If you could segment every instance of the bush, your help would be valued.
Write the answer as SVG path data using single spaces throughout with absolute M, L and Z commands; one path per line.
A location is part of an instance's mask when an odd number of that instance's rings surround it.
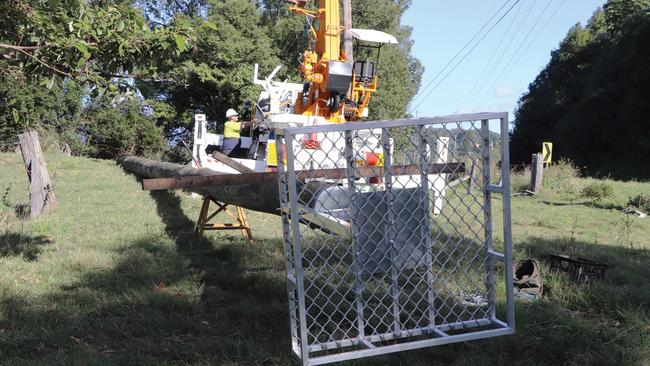
M 179 142 L 177 145 L 168 147 L 162 154 L 161 160 L 165 162 L 169 162 L 181 164 L 186 164 L 192 161 L 192 157 L 186 149 Z
M 80 139 L 86 146 L 84 153 L 92 157 L 107 159 L 112 159 L 123 153 L 151 157 L 155 156 L 164 150 L 165 146 L 162 129 L 156 126 L 155 120 L 143 112 L 143 106 L 138 100 L 126 99 L 115 103 L 108 97 L 94 101 L 92 105 L 87 108 L 86 113 L 89 122 L 80 133 Z
M 574 196 L 576 193 L 577 180 L 580 176 L 580 171 L 570 160 L 562 159 L 544 170 L 544 180 L 543 185 L 544 187 L 557 192 L 563 195 L 570 196 Z
M 614 191 L 613 187 L 609 184 L 604 182 L 595 182 L 597 183 L 592 183 L 584 187 L 581 192 L 581 196 L 587 198 L 594 200 L 599 200 L 610 197 L 614 196 Z
M 646 194 L 640 194 L 636 196 L 629 199 L 627 205 L 636 207 L 636 208 L 650 213 L 650 195 Z
M 510 175 L 511 179 L 511 192 L 519 192 L 530 189 L 531 171 L 529 166 L 525 166 L 522 170 L 512 170 Z
M 0 145 L 12 145 L 17 139 L 18 134 L 34 129 L 38 131 L 42 149 L 47 150 L 49 148 L 58 149 L 59 135 L 68 130 L 75 130 L 82 122 L 81 114 L 82 104 L 81 100 L 84 89 L 73 82 L 66 82 L 60 86 L 55 86 L 50 89 L 40 86 L 37 79 L 30 83 L 8 76 L 4 76 L 0 72 Z

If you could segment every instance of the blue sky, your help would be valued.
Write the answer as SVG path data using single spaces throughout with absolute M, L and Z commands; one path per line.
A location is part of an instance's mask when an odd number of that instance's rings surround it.
M 413 27 L 413 55 L 419 58 L 425 67 L 422 86 L 412 106 L 412 114 L 419 116 L 430 116 L 460 113 L 492 111 L 506 111 L 512 113 L 521 94 L 527 90 L 529 84 L 549 61 L 551 51 L 556 48 L 570 27 L 579 22 L 585 24 L 596 8 L 604 4 L 604 0 L 520 0 L 457 67 L 442 80 L 464 54 L 472 48 L 476 41 L 468 46 L 428 88 L 424 89 L 445 66 L 494 14 L 499 13 L 475 39 L 480 39 L 517 0 L 489 0 L 435 1 L 415 0 L 403 18 L 402 23 Z M 423 97 L 436 86 L 429 96 Z

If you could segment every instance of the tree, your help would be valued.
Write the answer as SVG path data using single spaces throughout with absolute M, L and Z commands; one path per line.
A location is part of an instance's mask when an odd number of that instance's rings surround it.
M 286 2 L 279 0 L 94 0 L 12 0 L 0 3 L 0 109 L 0 121 L 7 121 L 0 129 L 0 141 L 9 141 L 22 129 L 35 126 L 54 133 L 76 147 L 79 153 L 106 157 L 121 151 L 141 152 L 128 134 L 142 138 L 157 130 L 169 141 L 192 132 L 194 112 L 206 113 L 211 121 L 220 123 L 227 108 L 243 109 L 246 100 L 256 100 L 261 90 L 252 81 L 254 63 L 259 63 L 262 76 L 268 73 L 277 65 L 285 66 L 278 77 L 301 82 L 297 69 L 301 54 L 306 47 L 305 18 L 289 14 Z M 379 91 L 370 104 L 371 118 L 392 118 L 404 116 L 407 104 L 419 87 L 422 70 L 419 61 L 410 55 L 410 28 L 400 25 L 400 18 L 411 2 L 402 0 L 369 0 L 355 3 L 355 26 L 383 30 L 399 37 L 400 45 L 385 46 L 382 50 Z M 148 140 L 149 153 L 160 150 L 159 140 Z M 108 126 L 111 119 L 117 120 L 114 132 Z M 11 90 L 11 84 L 20 84 L 20 90 Z M 45 111 L 58 117 L 45 119 Z M 26 107 L 39 105 L 45 109 Z
M 604 6 L 604 14 L 605 22 L 611 32 L 618 32 L 622 31 L 625 20 L 629 17 L 647 10 L 650 6 L 650 1 L 646 0 L 609 0 Z
M 166 24 L 151 24 L 146 21 L 141 9 L 124 0 L 103 1 L 51 0 L 14 0 L 0 2 L 0 97 L 0 143 L 12 142 L 16 134 L 30 127 L 54 134 L 85 151 L 83 140 L 79 141 L 81 121 L 82 99 L 87 103 L 107 92 L 115 101 L 122 96 L 133 96 L 133 78 L 157 80 L 159 70 L 164 63 L 170 62 L 192 45 L 192 33 L 195 28 L 214 27 L 210 22 L 192 22 L 185 16 L 168 16 Z
M 650 13 L 642 11 L 635 0 L 611 0 L 606 3 L 604 11 L 597 10 L 584 28 L 579 24 L 571 28 L 557 50 L 552 52 L 550 62 L 530 85 L 527 93 L 520 99 L 515 115 L 515 125 L 511 139 L 511 153 L 513 163 L 527 163 L 532 153 L 538 152 L 543 141 L 554 141 L 555 156 L 572 159 L 588 173 L 641 178 L 650 176 L 650 170 L 642 157 L 650 153 L 650 131 L 643 116 L 650 112 L 650 107 L 646 101 L 650 96 L 650 74 L 647 67 L 650 62 Z M 625 12 L 620 9 L 638 9 Z
M 307 47 L 307 34 L 308 26 L 304 17 L 295 15 L 289 12 L 285 1 L 277 0 L 265 0 L 261 2 L 261 9 L 262 23 L 268 33 L 274 53 L 283 67 L 282 74 L 294 82 L 302 82 L 299 73 L 299 67 L 302 54 Z
M 145 20 L 140 10 L 123 2 L 102 1 L 90 2 L 78 0 L 13 0 L 0 3 L 0 49 L 6 65 L 0 73 L 4 76 L 35 78 L 50 77 L 48 87 L 65 79 L 103 84 L 112 77 L 155 75 L 161 63 L 186 49 L 190 40 L 191 23 L 184 16 L 175 17 L 169 25 L 152 27 Z
M 82 110 L 81 99 L 85 91 L 75 82 L 67 82 L 60 85 L 55 85 L 49 90 L 38 83 L 28 83 L 23 80 L 8 76 L 0 78 L 0 145 L 10 144 L 15 142 L 17 135 L 29 129 L 39 129 L 41 134 L 52 135 L 68 135 L 78 127 Z M 42 137 L 43 143 L 49 139 Z M 0 60 L 0 69 L 3 64 Z
M 105 96 L 94 101 L 92 105 L 88 106 L 84 112 L 82 125 L 77 130 L 78 140 L 77 144 L 82 144 L 76 151 L 82 150 L 84 154 L 99 158 L 112 159 L 121 154 L 126 153 L 144 156 L 155 156 L 164 150 L 165 146 L 162 130 L 156 124 L 154 119 L 145 113 L 144 107 L 138 100 L 130 99 L 115 100 L 109 97 Z
M 193 125 L 192 113 L 205 112 L 210 120 L 221 122 L 225 119 L 225 111 L 229 108 L 241 109 L 245 99 L 256 100 L 259 93 L 259 87 L 252 83 L 254 63 L 259 63 L 262 73 L 269 71 L 280 62 L 274 55 L 270 40 L 261 24 L 260 15 L 255 6 L 248 0 L 209 0 L 207 4 L 207 19 L 218 27 L 214 30 L 205 28 L 196 29 L 196 44 L 183 56 L 181 61 L 170 66 L 166 72 L 167 77 L 177 82 L 169 84 L 138 83 L 147 98 L 171 104 L 175 109 L 174 116 L 168 114 L 160 123 L 164 124 L 168 137 L 179 130 L 190 130 Z

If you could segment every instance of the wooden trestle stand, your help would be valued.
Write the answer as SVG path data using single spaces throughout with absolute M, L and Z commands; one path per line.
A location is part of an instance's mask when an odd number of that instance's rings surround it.
M 236 215 L 232 213 L 228 210 L 228 204 L 222 203 L 206 195 L 203 198 L 203 202 L 199 217 L 196 224 L 195 233 L 197 237 L 201 237 L 205 230 L 240 230 L 243 237 L 252 244 L 253 240 L 251 231 L 247 217 L 242 207 L 236 206 Z M 241 164 L 218 151 L 213 151 L 212 157 L 227 165 L 241 173 L 255 173 L 255 171 Z M 237 221 L 237 224 L 228 223 L 218 224 L 209 222 L 221 212 L 225 212 L 229 216 Z M 217 210 L 208 215 L 211 201 L 218 206 Z M 200 163 L 195 160 L 196 164 L 200 167 Z
M 197 237 L 202 237 L 205 230 L 240 230 L 243 237 L 252 244 L 253 240 L 251 231 L 247 217 L 243 208 L 236 206 L 236 214 L 234 214 L 227 209 L 229 205 L 217 201 L 206 195 L 204 196 L 200 214 L 195 227 L 195 233 Z M 210 221 L 223 211 L 226 214 L 237 221 L 237 223 L 210 223 Z M 210 213 L 210 203 L 214 203 L 217 207 L 216 211 Z

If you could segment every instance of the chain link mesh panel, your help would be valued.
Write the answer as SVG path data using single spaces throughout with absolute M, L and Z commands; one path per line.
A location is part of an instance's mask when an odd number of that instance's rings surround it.
M 515 327 L 510 272 L 505 270 L 506 322 L 496 319 L 496 302 L 495 260 L 505 261 L 508 269 L 511 261 L 507 113 L 289 128 L 278 133 L 278 165 L 293 350 L 304 365 L 312 365 L 512 333 Z M 504 253 L 498 253 L 493 249 L 491 195 L 494 191 L 502 194 L 504 218 Z M 491 183 L 499 163 L 502 185 Z M 490 122 L 497 132 L 490 131 Z

